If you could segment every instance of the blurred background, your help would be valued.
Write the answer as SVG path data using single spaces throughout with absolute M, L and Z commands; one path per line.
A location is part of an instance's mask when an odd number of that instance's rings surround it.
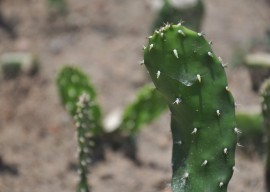
M 134 99 L 139 88 L 150 82 L 144 66 L 140 66 L 139 61 L 143 59 L 142 48 L 147 42 L 147 38 L 152 32 L 152 28 L 162 6 L 162 1 L 146 0 L 57 0 L 0 0 L 0 60 L 1 64 L 0 97 L 0 192 L 47 192 L 51 191 L 64 192 L 74 192 L 78 178 L 77 169 L 75 129 L 74 122 L 61 103 L 56 86 L 56 74 L 66 64 L 76 66 L 88 75 L 97 90 L 99 103 L 105 116 L 116 109 L 121 108 Z M 228 66 L 226 70 L 230 87 L 237 104 L 237 111 L 252 114 L 259 114 L 261 110 L 258 90 L 263 77 L 270 75 L 268 68 L 254 74 L 255 80 L 251 79 L 248 56 L 259 53 L 268 54 L 269 50 L 267 31 L 270 27 L 270 2 L 266 0 L 203 0 L 204 12 L 197 30 L 205 32 L 205 37 L 213 42 L 213 49 Z M 144 127 L 138 135 L 137 142 L 139 165 L 124 157 L 122 153 L 106 149 L 106 159 L 93 165 L 88 179 L 93 191 L 106 192 L 147 192 L 168 191 L 171 175 L 171 147 L 170 116 L 168 110 L 151 124 Z M 264 191 L 265 139 L 260 132 L 256 144 L 248 138 L 244 148 L 238 148 L 236 162 L 237 170 L 234 174 L 229 186 L 230 192 L 247 192 Z M 16 60 L 17 64 L 9 69 L 10 60 Z M 270 63 L 269 58 L 263 62 Z

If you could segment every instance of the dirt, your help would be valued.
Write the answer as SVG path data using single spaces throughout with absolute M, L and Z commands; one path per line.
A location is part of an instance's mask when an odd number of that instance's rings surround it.
M 40 73 L 33 77 L 21 76 L 12 80 L 0 80 L 0 155 L 2 159 L 0 163 L 0 192 L 46 192 L 51 191 L 64 192 L 75 191 L 78 176 L 75 168 L 76 162 L 76 141 L 74 137 L 74 123 L 60 103 L 55 84 L 55 77 L 59 69 L 66 64 L 72 64 L 81 68 L 89 75 L 99 94 L 99 102 L 103 109 L 103 113 L 107 114 L 115 108 L 122 107 L 134 98 L 137 90 L 148 81 L 145 71 L 138 63 L 142 58 L 142 46 L 145 42 L 155 14 L 149 7 L 148 1 L 116 0 L 84 0 L 68 1 L 70 14 L 65 18 L 49 19 L 46 1 L 26 0 L 2 0 L 0 10 L 6 18 L 14 24 L 17 34 L 17 38 L 13 39 L 4 31 L 0 29 L 0 53 L 11 51 L 30 51 L 38 54 L 41 61 Z M 142 163 L 139 167 L 119 153 L 106 150 L 107 160 L 92 166 L 89 178 L 93 191 L 112 192 L 138 192 L 147 192 L 168 191 L 171 174 L 170 158 L 171 154 L 171 138 L 169 128 L 169 112 L 141 131 L 138 142 L 139 156 Z M 214 42 L 213 48 L 217 54 L 221 56 L 225 62 L 229 62 L 235 49 L 254 37 L 262 37 L 269 26 L 270 14 L 270 7 L 265 0 L 227 0 L 205 0 L 207 12 L 203 27 L 206 37 Z M 264 191 L 264 157 L 259 156 L 255 153 L 244 153 L 245 148 L 237 150 L 236 166 L 238 170 L 234 174 L 229 186 L 229 192 L 245 192 Z M 237 110 L 253 111 L 259 108 L 259 97 L 251 91 L 248 73 L 243 67 L 231 68 L 230 63 L 227 72 L 229 79 L 229 84 L 237 103 L 241 104 Z

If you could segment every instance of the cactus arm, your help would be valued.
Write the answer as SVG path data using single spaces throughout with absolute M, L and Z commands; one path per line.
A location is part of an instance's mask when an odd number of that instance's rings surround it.
M 79 171 L 78 169 L 80 180 L 79 178 L 79 183 L 77 187 L 77 192 L 90 192 L 90 188 L 88 185 L 87 181 L 87 177 L 88 171 L 87 166 L 91 161 L 90 157 L 93 150 L 94 141 L 93 138 L 93 128 L 94 128 L 92 123 L 93 121 L 93 116 L 90 114 L 91 110 L 90 111 L 91 105 L 89 96 L 85 93 L 83 93 L 79 98 L 79 100 L 77 104 L 77 109 L 75 117 L 76 126 L 77 128 L 76 132 L 77 140 L 79 148 L 78 150 L 79 166 Z
M 149 37 L 149 42 L 144 51 L 144 57 L 145 65 L 158 91 L 162 94 L 169 106 L 171 113 L 171 128 L 173 139 L 173 150 L 172 161 L 173 169 L 172 186 L 173 192 L 177 192 L 220 191 L 225 192 L 233 172 L 236 141 L 239 130 L 236 128 L 234 102 L 233 98 L 227 86 L 227 80 L 224 69 L 220 61 L 214 54 L 209 44 L 200 33 L 196 33 L 184 27 L 180 25 L 167 25 Z
M 140 90 L 139 91 L 134 102 L 131 103 L 125 108 L 121 123 L 119 127 L 119 129 L 129 135 L 133 135 L 138 133 L 139 131 L 143 126 L 143 125 L 148 124 L 158 117 L 167 107 L 167 105 L 162 96 L 150 85 L 146 85 Z
M 96 92 L 94 87 L 91 83 L 86 74 L 85 74 L 80 70 L 74 67 L 69 66 L 65 66 L 65 67 L 61 69 L 57 76 L 57 86 L 59 95 L 63 104 L 72 117 L 73 116 L 74 116 L 76 112 L 77 106 L 76 108 L 76 103 L 78 100 L 80 95 L 85 92 L 86 93 L 90 96 L 92 104 L 91 109 L 91 113 L 93 116 L 95 126 L 94 131 L 97 135 L 103 132 L 103 130 L 101 120 L 101 111 L 99 106 L 96 100 Z

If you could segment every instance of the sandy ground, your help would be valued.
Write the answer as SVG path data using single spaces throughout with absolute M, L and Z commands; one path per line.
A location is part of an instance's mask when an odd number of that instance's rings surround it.
M 0 81 L 0 152 L 5 166 L 0 171 L 0 192 L 47 192 L 51 191 L 64 192 L 71 192 L 75 190 L 77 174 L 74 168 L 76 145 L 73 122 L 61 105 L 56 91 L 55 78 L 58 70 L 65 64 L 72 64 L 82 68 L 91 78 L 99 93 L 99 102 L 103 109 L 103 113 L 107 114 L 115 108 L 122 107 L 134 98 L 136 92 L 147 80 L 145 69 L 137 64 L 142 58 L 141 49 L 146 40 L 150 26 L 155 14 L 149 7 L 146 1 L 118 0 L 83 0 L 69 1 L 70 13 L 64 24 L 57 20 L 49 21 L 45 1 L 27 0 L 4 0 L 0 8 L 4 15 L 15 23 L 18 35 L 15 40 L 11 40 L 7 34 L 0 29 L 0 53 L 11 51 L 31 51 L 38 54 L 42 63 L 40 74 L 32 78 L 23 76 L 9 81 Z M 107 150 L 107 160 L 92 167 L 89 179 L 94 191 L 107 192 L 153 192 L 162 191 L 169 185 L 171 173 L 170 163 L 171 149 L 171 138 L 169 130 L 169 116 L 167 112 L 157 121 L 143 130 L 140 134 L 138 143 L 139 155 L 142 165 L 138 166 L 118 153 Z M 269 27 L 270 13 L 270 6 L 263 0 L 205 0 L 207 11 L 203 28 L 207 38 L 213 40 L 215 52 L 222 57 L 225 62 L 229 62 L 235 49 L 253 37 L 262 37 L 266 28 Z M 247 192 L 264 191 L 263 171 L 264 159 L 255 154 L 244 154 L 245 148 L 237 151 L 236 166 L 238 170 L 234 175 L 229 187 L 229 192 Z M 258 96 L 250 91 L 250 81 L 247 71 L 242 67 L 234 69 L 228 68 L 230 86 L 237 102 L 241 104 L 238 110 L 253 110 L 258 108 L 259 100 Z

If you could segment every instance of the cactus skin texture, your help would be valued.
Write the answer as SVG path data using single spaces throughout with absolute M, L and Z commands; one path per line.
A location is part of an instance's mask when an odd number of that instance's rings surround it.
M 93 126 L 92 121 L 93 123 L 93 118 L 89 112 L 91 112 L 90 107 L 91 109 L 91 105 L 89 96 L 85 93 L 83 93 L 79 98 L 79 100 L 77 104 L 77 110 L 76 114 L 74 118 L 76 123 L 77 130 L 76 132 L 76 136 L 79 148 L 78 151 L 79 164 L 79 168 L 78 172 L 80 177 L 78 186 L 77 187 L 77 192 L 90 192 L 90 189 L 87 182 L 87 177 L 88 171 L 87 166 L 91 161 L 90 157 L 93 150 L 94 141 L 93 138 Z
M 232 176 L 235 162 L 235 152 L 237 135 L 240 131 L 236 128 L 234 100 L 227 85 L 227 78 L 222 63 L 214 54 L 210 46 L 201 33 L 194 32 L 184 27 L 180 23 L 177 25 L 166 25 L 149 37 L 149 42 L 144 51 L 144 63 L 157 89 L 164 97 L 169 106 L 171 113 L 171 127 L 173 142 L 172 169 L 173 167 L 172 186 L 173 192 L 196 192 L 200 191 L 207 192 L 225 192 Z
M 170 0 L 164 0 L 164 2 L 163 6 L 159 12 L 157 17 L 153 25 L 153 31 L 158 28 L 162 26 L 163 24 L 168 22 L 171 23 L 175 23 L 179 21 L 179 19 L 183 20 L 189 28 L 193 30 L 198 31 L 201 29 L 202 21 L 204 16 L 205 8 L 204 10 L 204 5 L 202 0 L 198 0 L 195 4 L 190 6 L 181 8 L 182 7 L 174 7 L 170 2 Z
M 57 76 L 57 84 L 59 95 L 61 99 L 62 102 L 71 115 L 73 117 L 76 113 L 76 108 L 77 110 L 76 104 L 78 100 L 80 95 L 85 92 L 89 95 L 91 99 L 92 105 L 90 109 L 93 116 L 95 126 L 94 131 L 97 135 L 103 132 L 101 121 L 101 111 L 99 106 L 96 101 L 96 92 L 93 85 L 90 82 L 87 76 L 80 70 L 74 67 L 66 66 L 62 68 Z
M 264 117 L 264 122 L 266 130 L 268 140 L 267 143 L 267 158 L 266 165 L 265 176 L 267 188 L 267 192 L 270 192 L 270 79 L 267 79 L 263 84 L 261 88 L 261 95 L 263 99 L 262 104 L 262 113 Z

